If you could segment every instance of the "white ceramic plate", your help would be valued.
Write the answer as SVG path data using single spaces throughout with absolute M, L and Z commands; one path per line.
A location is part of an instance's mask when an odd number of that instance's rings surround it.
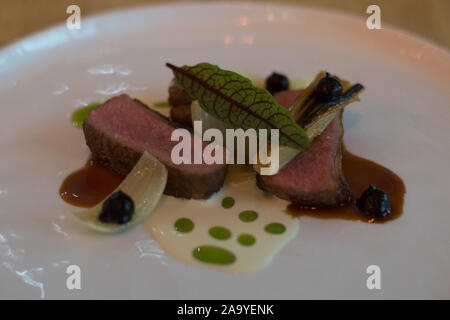
M 228 4 L 206 5 L 198 4 L 142 8 L 82 19 L 82 30 L 67 30 L 64 25 L 34 35 L 0 51 L 0 298 L 282 298 L 450 298 L 450 216 L 449 212 L 450 160 L 449 138 L 450 134 L 450 55 L 425 42 L 392 30 L 367 30 L 365 20 L 306 8 L 248 4 Z M 107 237 L 90 232 L 78 225 L 70 213 L 73 209 L 59 198 L 58 189 L 63 178 L 84 163 L 88 156 L 81 130 L 71 127 L 70 114 L 80 105 L 125 92 L 148 103 L 165 98 L 171 74 L 164 64 L 170 62 L 181 65 L 206 61 L 262 78 L 277 69 L 295 79 L 313 77 L 321 68 L 366 85 L 361 104 L 351 105 L 345 113 L 345 144 L 354 153 L 376 161 L 392 169 L 404 179 L 407 189 L 404 216 L 383 226 L 336 220 L 301 219 L 299 235 L 283 249 L 269 267 L 256 273 L 234 275 L 182 264 L 160 251 L 144 225 L 122 235 Z M 72 264 L 80 265 L 82 272 L 82 289 L 70 291 L 66 287 L 66 267 Z M 381 290 L 368 290 L 366 268 L 370 265 L 379 265 L 382 273 Z

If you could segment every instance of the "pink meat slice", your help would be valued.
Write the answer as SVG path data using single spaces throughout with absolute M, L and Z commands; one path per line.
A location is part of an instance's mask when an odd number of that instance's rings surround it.
M 257 175 L 257 183 L 260 188 L 273 194 L 281 198 L 302 206 L 321 207 L 334 207 L 347 203 L 351 198 L 351 193 L 343 175 L 341 163 L 342 161 L 342 139 L 343 135 L 342 114 L 341 112 L 321 134 L 312 141 L 310 149 L 299 154 L 275 175 L 269 176 Z M 294 101 L 301 91 L 287 91 L 278 93 L 275 97 L 281 106 L 289 107 Z
M 132 169 L 145 150 L 156 157 L 167 167 L 169 175 L 165 193 L 179 197 L 202 199 L 207 198 L 219 190 L 223 185 L 226 173 L 226 164 L 193 164 L 194 139 L 204 148 L 209 144 L 189 133 L 191 138 L 191 164 L 174 164 L 171 158 L 172 149 L 180 142 L 171 140 L 171 135 L 177 127 L 166 118 L 155 111 L 150 109 L 140 102 L 132 99 L 126 95 L 121 95 L 110 99 L 100 106 L 89 113 L 83 124 L 83 128 L 87 144 L 91 150 L 93 159 L 106 165 L 120 174 L 125 175 Z

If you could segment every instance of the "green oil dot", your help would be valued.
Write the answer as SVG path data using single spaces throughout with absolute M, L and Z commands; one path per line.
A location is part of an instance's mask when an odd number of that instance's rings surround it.
M 247 211 L 242 211 L 239 215 L 239 219 L 244 222 L 251 222 L 257 219 L 258 215 L 258 213 L 252 210 L 245 210 Z
M 171 106 L 168 104 L 170 103 L 163 101 L 165 102 L 161 101 L 163 102 L 158 102 L 154 103 L 154 106 L 159 108 L 163 108 Z
M 181 218 L 177 220 L 174 225 L 176 231 L 180 232 L 185 233 L 192 231 L 194 227 L 194 225 L 193 221 L 187 218 Z
M 255 237 L 249 234 L 242 234 L 238 236 L 237 240 L 241 245 L 246 246 L 252 246 L 256 241 Z
M 72 124 L 77 128 L 82 128 L 84 120 L 86 118 L 90 111 L 96 108 L 101 104 L 99 103 L 93 103 L 86 106 L 77 109 L 72 115 Z
M 209 233 L 212 237 L 217 239 L 220 240 L 225 240 L 230 238 L 231 236 L 231 232 L 227 229 L 223 227 L 217 226 L 216 226 L 209 229 Z
M 223 208 L 228 209 L 234 206 L 235 202 L 234 198 L 230 197 L 225 197 L 222 201 L 222 206 Z
M 233 253 L 225 249 L 219 247 L 211 246 L 201 246 L 193 249 L 193 256 L 200 261 L 207 263 L 218 264 L 225 265 L 233 263 L 236 259 Z
M 281 234 L 285 232 L 286 228 L 283 224 L 277 223 L 272 223 L 265 226 L 265 231 L 272 234 Z

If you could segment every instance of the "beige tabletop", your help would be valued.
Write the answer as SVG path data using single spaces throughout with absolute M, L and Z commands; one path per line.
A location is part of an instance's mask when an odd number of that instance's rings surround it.
M 363 17 L 367 17 L 366 10 L 369 5 L 376 4 L 381 8 L 381 15 L 382 23 L 393 25 L 426 38 L 438 44 L 442 47 L 450 48 L 450 0 L 290 0 L 276 1 L 272 0 L 276 2 L 313 6 L 337 10 Z M 173 2 L 178 1 L 145 0 L 0 0 L 0 48 L 33 32 L 55 24 L 64 23 L 68 16 L 65 11 L 69 5 L 76 4 L 81 8 L 82 15 L 92 14 L 108 10 L 146 4 L 157 4 Z M 184 0 L 177 0 L 181 2 L 192 2 Z

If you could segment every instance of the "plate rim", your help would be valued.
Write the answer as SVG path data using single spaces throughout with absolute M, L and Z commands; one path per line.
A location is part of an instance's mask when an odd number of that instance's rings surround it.
M 99 19 L 109 19 L 116 15 L 121 15 L 142 10 L 164 9 L 168 9 L 176 7 L 183 8 L 203 7 L 212 10 L 225 6 L 230 7 L 246 7 L 269 8 L 276 8 L 287 9 L 296 11 L 303 10 L 319 14 L 328 14 L 343 19 L 352 20 L 352 22 L 360 22 L 365 19 L 353 13 L 349 13 L 338 9 L 323 8 L 315 6 L 309 5 L 285 3 L 273 3 L 265 0 L 257 3 L 248 1 L 236 2 L 227 2 L 223 0 L 211 3 L 193 1 L 180 3 L 182 2 L 135 5 L 129 7 L 112 9 L 96 13 L 87 14 L 83 20 L 89 22 Z M 450 60 L 450 48 L 448 49 L 443 45 L 414 32 L 392 24 L 383 22 L 381 30 L 392 35 L 400 35 L 408 41 L 413 43 L 425 45 L 427 49 L 435 51 Z M 65 24 L 62 22 L 32 32 L 9 43 L 4 46 L 0 47 L 0 57 L 10 52 L 19 47 L 24 43 L 36 39 L 52 32 L 58 31 L 58 29 L 65 29 Z
M 113 12 L 107 12 L 103 14 L 98 15 L 94 15 L 94 16 L 90 18 L 96 18 L 104 16 L 108 19 L 108 17 L 112 17 L 114 13 L 121 14 L 125 10 L 113 10 Z M 38 32 L 33 36 L 42 36 L 43 32 L 45 35 L 45 31 L 50 32 L 58 28 L 63 28 L 63 30 L 66 30 L 64 25 L 57 25 L 53 27 L 48 28 L 50 29 L 39 32 Z M 420 45 L 420 43 L 416 42 L 414 38 L 413 37 L 411 44 L 418 45 Z M 319 10 L 314 10 L 319 13 L 323 13 L 327 11 Z M 129 11 L 133 12 L 137 9 L 134 7 Z M 385 41 L 385 40 L 384 36 L 378 41 Z M 48 49 L 46 49 L 43 54 L 47 54 Z M 162 5 L 158 7 L 167 7 L 169 7 L 165 5 L 163 6 Z M 429 48 L 423 48 L 428 52 Z M 0 49 L 0 60 L 2 52 Z M 153 6 L 142 6 L 145 7 L 155 7 Z M 28 39 L 26 38 L 21 41 L 25 41 Z M 27 54 L 27 55 L 31 55 L 34 53 L 29 53 L 31 54 Z M 356 20 L 361 22 L 361 19 Z M 404 40 L 409 42 L 409 39 Z M 17 57 L 18 60 L 22 57 Z M 279 5 L 275 7 L 279 8 Z M 447 58 L 447 55 L 443 57 Z M 349 20 L 345 20 L 343 21 L 347 21 Z M 20 42 L 19 40 L 19 44 L 20 46 Z M 449 60 L 444 60 L 447 61 Z

